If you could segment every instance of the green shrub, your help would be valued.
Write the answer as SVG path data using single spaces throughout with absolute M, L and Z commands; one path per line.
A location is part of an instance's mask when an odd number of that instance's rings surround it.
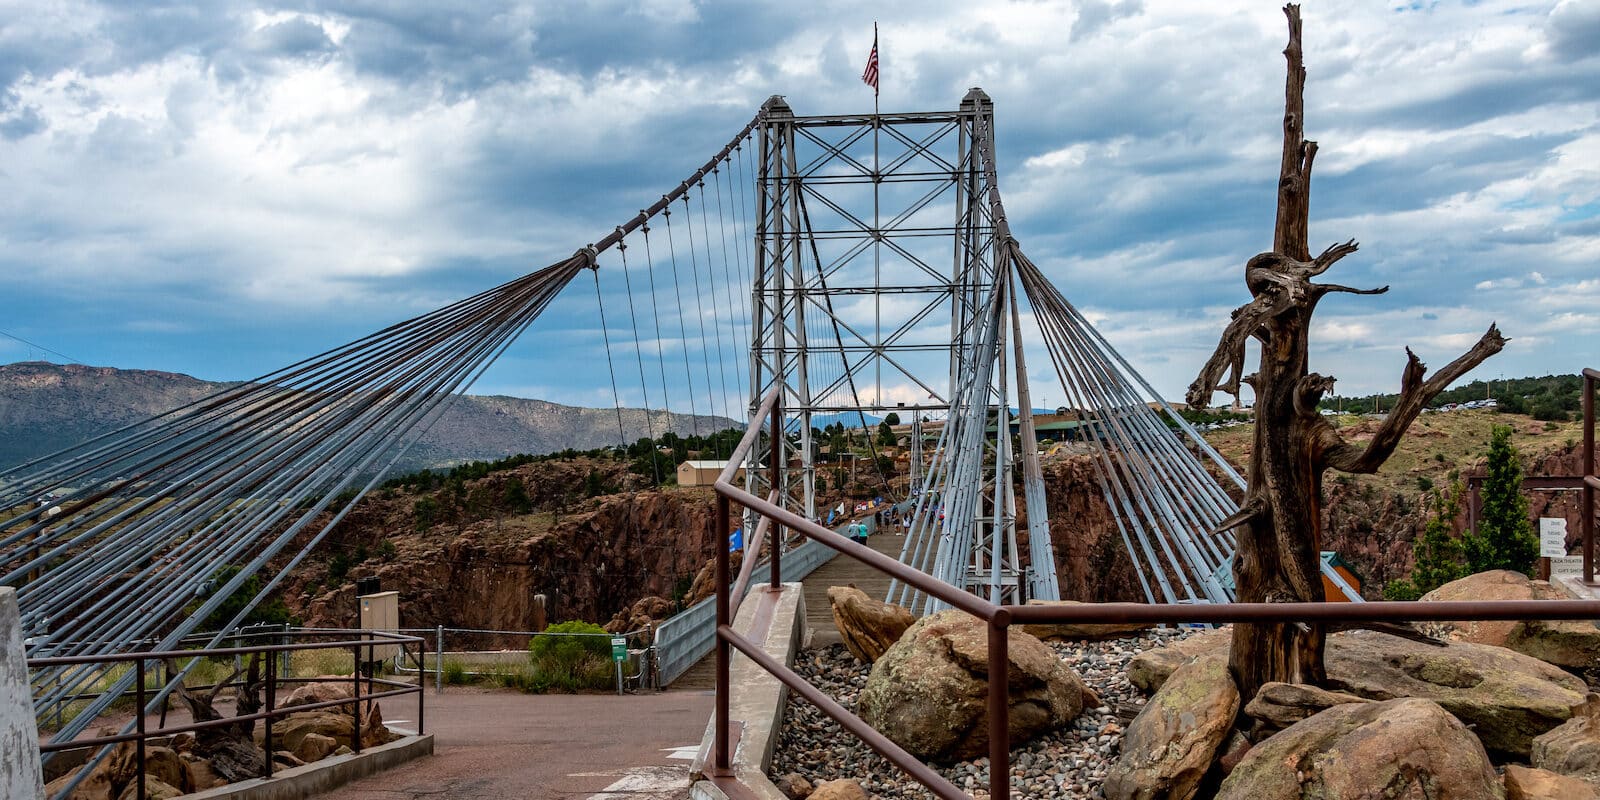
M 451 685 L 462 685 L 468 683 L 469 677 L 464 665 L 458 660 L 445 660 L 442 665 L 444 683 Z
M 609 637 L 601 626 L 581 621 L 569 621 L 550 626 L 544 635 L 533 637 L 529 650 L 534 676 L 527 679 L 517 679 L 522 682 L 516 687 L 528 691 L 603 689 L 609 687 L 614 679 Z M 590 635 L 565 635 L 561 634 L 594 634 Z

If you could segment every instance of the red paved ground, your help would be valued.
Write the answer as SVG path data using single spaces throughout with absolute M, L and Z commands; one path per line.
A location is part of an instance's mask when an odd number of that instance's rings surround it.
M 450 686 L 443 695 L 427 695 L 427 729 L 436 735 L 434 755 L 340 788 L 319 797 L 355 800 L 401 800 L 412 798 L 482 800 L 516 798 L 587 798 L 622 780 L 630 770 L 649 766 L 666 767 L 655 774 L 670 777 L 686 776 L 689 760 L 673 757 L 672 748 L 687 747 L 686 755 L 698 746 L 713 705 L 712 695 L 702 691 L 677 691 L 636 695 L 533 695 Z M 602 797 L 659 798 L 687 797 L 683 789 L 659 793 L 635 790 Z M 414 710 L 406 705 L 384 710 L 386 719 L 411 720 L 396 727 L 412 727 Z M 638 775 L 634 783 L 652 783 Z

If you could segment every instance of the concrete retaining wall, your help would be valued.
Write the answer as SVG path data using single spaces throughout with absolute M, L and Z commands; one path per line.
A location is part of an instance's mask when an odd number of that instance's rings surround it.
M 788 687 L 735 649 L 730 665 L 730 722 L 739 732 L 732 759 L 734 778 L 742 790 L 741 794 L 765 800 L 787 800 L 765 775 L 772 758 L 788 697 Z M 780 591 L 774 592 L 764 586 L 754 588 L 741 607 L 733 628 L 760 643 L 767 655 L 791 667 L 805 635 L 805 606 L 803 586 L 797 583 L 784 583 Z M 715 718 L 707 726 L 699 753 L 691 768 L 691 777 L 696 781 L 690 793 L 693 798 L 715 799 L 728 796 L 709 780 L 703 779 L 711 764 Z M 763 619 L 770 620 L 764 637 L 758 638 L 750 633 Z
M 32 703 L 19 612 L 14 588 L 0 586 L 0 797 L 21 800 L 43 799 L 44 791 L 37 730 Z
M 341 756 L 331 756 L 304 766 L 276 771 L 271 780 L 257 779 L 243 781 L 183 796 L 187 800 L 298 800 L 332 790 L 359 779 L 399 765 L 418 757 L 433 754 L 434 735 L 412 735 L 381 746 L 366 748 L 360 753 Z

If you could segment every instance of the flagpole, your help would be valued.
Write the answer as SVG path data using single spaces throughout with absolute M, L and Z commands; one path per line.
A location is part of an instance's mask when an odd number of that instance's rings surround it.
M 881 78 L 881 54 L 879 50 L 878 24 L 874 20 L 873 56 L 879 66 L 874 76 L 873 159 L 873 219 L 874 291 L 873 295 L 875 316 L 874 330 L 875 368 L 874 405 L 881 406 L 883 402 L 881 369 L 883 357 L 881 349 L 882 343 L 880 197 L 880 185 L 879 139 L 881 124 L 879 101 Z

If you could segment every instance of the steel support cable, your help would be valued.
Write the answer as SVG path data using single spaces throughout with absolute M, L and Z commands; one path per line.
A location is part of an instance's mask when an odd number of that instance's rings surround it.
M 699 331 L 698 347 L 702 356 L 702 362 L 708 405 L 708 415 L 716 414 L 715 390 L 711 383 L 703 298 L 698 269 L 698 259 L 694 242 L 692 211 L 689 195 L 685 194 L 682 198 L 684 212 L 686 236 L 690 255 L 697 323 Z M 713 442 L 713 452 L 720 456 L 720 448 Z M 727 410 L 724 405 L 723 412 L 725 416 Z M 718 345 L 720 349 L 720 339 Z
M 1092 451 L 1098 456 L 1095 472 L 1103 496 L 1114 512 L 1120 505 L 1122 514 L 1112 514 L 1148 601 L 1156 602 L 1145 576 L 1148 570 L 1160 589 L 1164 601 L 1170 603 L 1177 599 L 1166 572 L 1161 566 L 1138 513 L 1122 484 L 1115 480 L 1116 469 L 1104 444 L 1103 422 L 1097 414 L 1085 421 L 1093 439 Z M 1089 409 L 1093 406 L 1080 393 L 1077 382 L 1066 379 L 1075 372 L 1068 367 L 1066 353 L 1048 336 L 1044 336 L 1046 348 L 1062 384 L 1068 403 L 1081 409 Z M 1049 323 L 1035 305 L 1035 317 L 1042 331 Z M 1130 527 L 1139 544 L 1137 551 L 1129 536 Z
M 940 432 L 921 492 L 912 514 L 912 524 L 902 547 L 901 562 L 924 572 L 929 572 L 927 565 L 936 538 L 934 509 L 942 500 L 944 484 L 949 436 L 954 427 L 947 419 Z M 900 592 L 899 600 L 889 600 L 908 608 L 913 606 L 921 594 L 920 590 L 911 591 L 913 587 L 892 578 L 889 593 L 892 598 L 897 588 Z
M 293 462 L 280 458 L 265 463 L 267 468 L 274 469 L 286 469 L 293 466 Z M 313 442 L 322 443 L 326 441 L 316 436 L 321 432 L 316 429 L 307 429 L 306 434 L 299 438 Z M 318 427 L 326 427 L 329 421 L 339 421 L 335 416 L 326 416 L 322 419 L 318 419 Z M 314 458 L 320 459 L 325 458 L 325 453 L 314 453 Z M 352 411 L 348 410 L 341 414 L 347 418 L 352 418 Z M 359 395 L 364 400 L 374 395 Z M 195 520 L 179 520 L 179 522 L 191 523 Z M 322 450 L 326 450 L 326 446 L 322 445 Z M 304 455 L 298 457 L 304 459 Z M 259 470 L 263 467 L 255 467 Z
M 316 374 L 334 360 L 367 351 L 413 324 L 443 315 L 460 314 L 461 310 L 485 302 L 508 288 L 538 276 L 520 278 L 418 318 L 393 325 L 349 344 L 306 359 L 241 385 L 224 389 L 167 412 L 100 435 L 82 443 L 30 461 L 0 473 L 0 478 L 13 477 L 40 463 L 49 462 L 43 469 L 27 473 L 25 480 L 35 483 L 62 475 L 80 475 L 92 469 L 91 461 L 136 445 L 143 438 L 162 434 L 162 420 L 182 416 L 195 420 L 227 411 L 230 405 L 249 401 L 250 395 L 265 391 L 280 391 L 278 384 Z M 144 433 L 123 437 L 138 428 L 145 428 Z M 16 519 L 4 524 L 14 524 Z
M 1245 481 L 1225 458 L 1184 418 L 1165 401 L 1105 338 L 1071 303 L 1062 298 L 1067 313 L 1078 320 L 1081 327 L 1097 340 L 1103 349 L 1117 359 L 1127 373 L 1135 378 L 1151 396 L 1156 398 L 1187 437 L 1209 458 L 1218 466 L 1220 472 L 1240 489 L 1246 488 Z M 1222 496 L 1227 497 L 1225 491 Z
M 1125 382 L 1117 376 L 1113 365 L 1076 331 L 1054 302 L 1047 302 L 1051 307 L 1050 315 L 1086 369 L 1086 376 L 1096 390 L 1101 408 L 1117 434 L 1138 493 L 1153 500 L 1168 525 L 1169 534 L 1195 570 L 1200 583 L 1207 587 L 1206 595 L 1217 602 L 1226 601 L 1226 594 L 1212 576 L 1222 559 L 1221 553 L 1200 536 L 1210 527 L 1196 516 L 1196 509 L 1172 492 L 1171 488 L 1182 483 L 1168 468 L 1168 462 L 1149 447 L 1152 442 L 1159 444 L 1169 433 Z M 1061 300 L 1047 284 L 1039 288 L 1046 301 Z M 1198 551 L 1198 546 L 1210 549 L 1209 556 Z M 1132 430 L 1136 425 L 1143 425 L 1143 431 Z M 1034 273 L 1035 280 L 1043 277 Z
M 683 319 L 684 307 L 681 295 L 681 283 L 676 256 L 675 241 L 672 233 L 671 212 L 669 208 L 662 211 L 668 233 L 670 258 L 673 274 L 673 290 L 677 305 L 677 317 L 680 330 L 680 340 L 683 351 L 685 370 L 691 414 L 691 428 L 694 436 L 698 438 L 698 415 L 695 402 L 695 392 L 689 358 L 687 330 Z
M 726 309 L 729 317 L 732 358 L 735 375 L 735 388 L 739 387 L 744 381 L 740 368 L 740 361 L 738 354 L 741 348 L 747 350 L 748 345 L 741 345 L 740 334 L 741 321 L 738 317 L 739 304 L 735 300 L 735 285 L 729 260 L 727 233 L 727 215 L 731 210 L 725 212 L 722 196 L 722 183 L 723 169 L 713 169 L 713 182 L 717 200 L 719 227 L 719 240 L 721 247 L 723 274 L 723 293 L 727 299 Z M 704 203 L 704 195 L 702 191 L 702 203 Z
M 598 270 L 593 270 L 593 277 L 597 307 L 611 385 L 613 392 L 615 409 L 619 435 L 619 443 L 625 452 L 627 446 L 627 439 L 623 423 L 622 404 L 615 375 L 615 371 L 603 307 L 604 306 L 598 278 Z
M 976 524 L 978 486 L 982 478 L 982 461 L 990 385 L 998 332 L 1000 299 L 1003 294 L 996 286 L 990 290 L 982 317 L 980 336 L 974 344 L 970 372 L 965 373 L 962 382 L 969 392 L 967 404 L 960 419 L 960 439 L 956 445 L 954 467 L 948 480 L 953 484 L 952 496 L 945 498 L 945 533 L 934 563 L 936 577 L 952 585 L 963 587 L 966 565 L 970 557 L 973 529 Z M 930 597 L 923 610 L 929 614 L 944 607 L 941 601 Z
M 281 550 L 300 529 L 333 501 L 334 494 L 354 479 L 357 473 L 349 469 L 343 469 L 349 464 L 329 463 L 320 468 L 336 478 L 341 474 L 345 476 L 343 480 L 323 493 L 322 500 L 304 513 L 299 524 L 289 526 L 267 550 L 257 555 L 255 561 L 241 570 L 228 584 L 214 594 L 169 637 L 173 641 L 180 639 L 224 601 L 269 558 Z M 454 397 L 456 392 L 465 389 L 461 384 L 462 377 L 472 373 L 474 378 L 487 368 L 487 360 L 478 357 L 476 365 L 469 363 L 466 368 L 456 370 L 457 377 L 454 382 L 445 386 L 448 392 L 423 392 L 424 404 L 421 413 L 413 412 L 407 428 L 413 425 L 430 411 L 439 407 Z M 492 356 L 502 352 L 512 339 L 532 321 L 536 313 L 528 315 L 516 326 L 497 339 L 484 342 L 482 347 Z M 368 453 L 357 469 L 363 468 L 385 451 L 395 449 L 401 441 L 390 435 L 384 435 L 376 438 L 377 446 L 369 449 Z M 284 573 L 279 573 L 239 614 L 240 619 L 246 613 L 282 579 Z M 99 701 L 107 705 L 124 689 L 131 676 L 125 676 L 120 689 L 103 695 Z M 93 705 L 79 717 L 87 725 L 102 708 L 97 708 Z M 404 417 L 390 425 L 386 434 L 393 434 L 395 425 L 407 422 Z M 537 307 L 541 310 L 555 294 L 551 292 Z M 296 563 L 308 553 L 314 543 L 298 554 Z M 369 481 L 368 488 L 381 479 L 381 472 Z M 339 514 L 340 519 L 354 504 L 353 500 Z M 220 641 L 227 633 L 221 632 L 212 642 Z M 65 728 L 58 736 L 70 736 Z M 335 520 L 321 534 L 326 534 Z M 477 367 L 474 374 L 473 366 Z
M 1189 486 L 1199 490 L 1202 503 L 1211 511 L 1213 524 L 1232 512 L 1234 504 L 1214 478 L 1208 474 L 1195 456 L 1180 445 L 1175 434 L 1152 412 L 1140 416 L 1141 427 L 1146 431 L 1148 439 L 1165 458 L 1158 459 L 1157 463 L 1183 473 Z M 1107 356 L 1115 359 L 1122 366 L 1121 375 L 1138 381 L 1155 401 L 1170 409 L 1139 375 L 1069 303 L 1056 292 L 1057 307 L 1067 312 L 1069 327 L 1088 349 L 1099 354 L 1105 373 L 1116 373 L 1116 367 L 1107 360 Z M 1137 405 L 1144 408 L 1144 402 L 1125 379 L 1118 386 L 1130 409 Z M 1025 267 L 1033 272 L 1036 282 L 1043 281 L 1044 291 L 1055 292 L 1027 257 L 1019 255 Z
M 236 402 L 233 408 L 224 408 L 220 413 L 214 408 L 204 408 L 194 413 L 200 420 L 172 419 L 168 427 L 174 430 L 173 437 L 181 444 L 203 437 L 216 437 L 217 429 L 203 426 L 222 418 L 224 427 L 240 428 L 264 423 L 252 420 L 257 417 L 280 421 L 296 411 L 284 412 L 281 405 L 304 397 L 291 390 L 257 381 L 253 384 L 260 388 L 252 394 L 269 394 L 269 401 L 262 405 L 246 396 L 240 402 L 249 401 L 244 412 Z M 142 479 L 154 474 L 156 469 L 145 467 L 142 472 L 136 470 L 133 477 L 95 493 L 92 487 L 86 488 L 61 501 L 67 514 L 72 514 L 82 507 L 110 496 L 123 488 L 132 487 Z M 194 460 L 202 455 L 201 451 L 192 450 L 186 451 L 169 446 L 164 455 L 167 461 L 156 461 L 158 466 Z M 151 439 L 161 433 L 157 432 L 140 434 L 138 438 L 145 443 L 122 460 L 96 465 L 102 470 L 125 465 L 126 458 L 159 444 L 159 439 Z M 0 548 L 13 544 L 22 536 L 38 533 L 42 523 L 0 540 Z M 206 406 L 204 398 L 191 406 Z M 144 463 L 148 464 L 155 459 L 146 456 Z M 79 502 L 77 507 L 71 506 L 75 497 Z M 24 520 L 34 515 L 24 515 Z
M 647 224 L 642 226 L 647 258 L 647 275 L 649 280 L 652 317 L 657 353 L 657 360 L 662 385 L 663 399 L 663 407 L 667 413 L 666 422 L 666 432 L 672 432 L 671 405 L 667 379 L 663 340 L 660 324 L 656 282 L 654 277 L 655 271 L 649 236 L 650 228 Z M 652 461 L 656 456 L 652 454 Z
M 1076 381 L 1062 381 L 1081 408 L 1095 409 L 1096 445 L 1104 455 L 1102 464 L 1130 519 L 1148 521 L 1156 542 L 1175 574 L 1187 598 L 1193 600 L 1196 596 L 1189 580 L 1190 570 L 1183 567 L 1185 559 L 1174 553 L 1170 534 L 1162 525 L 1159 516 L 1147 505 L 1138 489 L 1138 480 L 1132 473 L 1134 466 L 1126 462 L 1133 457 L 1123 445 L 1125 437 L 1116 417 L 1110 413 L 1095 383 L 1086 378 Z M 1041 297 L 1035 304 L 1036 314 L 1048 344 L 1062 351 L 1064 365 L 1071 365 L 1062 375 L 1086 375 L 1087 370 L 1080 360 L 1081 354 L 1063 344 L 1064 336 L 1054 329 L 1055 319 L 1049 314 L 1039 314 L 1039 309 L 1048 302 Z M 1112 459 L 1105 448 L 1106 441 L 1117 445 L 1123 454 L 1122 458 Z M 1149 562 L 1160 583 L 1165 584 L 1159 562 L 1152 555 Z M 1134 528 L 1145 543 L 1145 526 L 1142 522 Z M 1078 395 L 1080 389 L 1087 395 Z
M 252 409 L 252 413 L 228 419 L 220 432 L 216 429 L 209 429 L 203 433 L 211 438 L 204 444 L 209 450 L 192 449 L 175 454 L 170 449 L 161 455 L 164 459 L 156 469 L 146 469 L 129 482 L 152 475 L 163 465 L 183 464 L 187 466 L 196 463 L 205 464 L 204 459 L 218 447 L 222 446 L 217 443 L 231 432 L 236 433 L 241 429 L 247 428 L 260 429 L 264 423 L 281 424 L 285 418 L 291 418 L 295 415 L 305 415 L 307 407 L 318 403 L 316 398 L 333 396 L 324 390 L 321 394 L 284 392 L 278 392 L 274 405 L 287 398 L 296 401 L 288 406 L 287 410 L 280 408 L 275 411 L 275 415 L 266 422 L 250 420 L 260 408 Z M 88 536 L 98 535 L 99 530 L 95 530 L 85 535 L 80 535 L 73 544 L 80 543 Z M 61 535 L 72 530 L 76 524 L 76 520 L 62 527 Z M 39 540 L 36 539 L 24 552 L 31 550 L 36 552 L 39 548 Z M 63 554 L 57 551 L 35 560 L 45 560 Z M 125 518 L 130 513 L 144 509 L 137 506 L 119 515 Z M 38 526 L 22 533 L 18 535 L 24 535 L 37 530 Z M 153 498 L 142 505 L 146 506 L 160 498 Z M 14 574 L 3 577 L 7 580 L 14 578 Z M 8 543 L 18 537 L 8 537 Z M 268 439 L 269 435 L 257 438 Z
M 656 486 L 660 486 L 662 482 L 656 448 L 656 438 L 654 433 L 652 417 L 653 412 L 645 374 L 643 350 L 631 282 L 630 269 L 627 261 L 625 241 L 619 241 L 618 247 L 622 262 L 622 269 L 627 296 L 630 321 L 633 333 L 633 339 L 645 411 L 646 434 L 651 450 L 649 455 Z M 644 236 L 648 237 L 648 229 L 646 225 Z M 670 415 L 667 420 L 670 425 Z
M 987 197 L 988 215 L 995 232 L 994 241 L 1009 244 L 1014 241 L 1000 194 L 993 150 L 992 126 L 987 117 L 980 115 L 975 119 L 974 146 L 977 166 L 981 169 Z M 1165 541 L 1157 536 L 1167 554 L 1169 562 L 1176 568 L 1177 563 Z M 1178 577 L 1192 599 L 1193 595 L 1187 584 L 1187 580 L 1180 569 Z M 1036 313 L 1040 306 L 1035 302 Z
M 702 248 L 705 252 L 705 260 L 707 267 L 708 287 L 712 311 L 712 326 L 716 334 L 719 385 L 721 389 L 720 399 L 724 418 L 731 418 L 728 402 L 729 396 L 726 379 L 726 357 L 724 353 L 723 342 L 726 334 L 722 326 L 716 287 L 715 273 L 713 269 L 705 197 L 706 193 L 703 182 L 698 184 L 702 223 Z M 718 458 L 723 458 L 719 437 L 717 450 Z M 685 215 L 689 220 L 692 229 L 692 215 Z
M 1022 457 L 1023 467 L 1024 498 L 1028 521 L 1030 562 L 1035 578 L 1030 587 L 1030 598 L 1061 600 L 1041 467 L 1038 458 L 1038 441 L 1032 417 L 1032 404 L 1020 316 L 1020 300 L 1015 287 L 1015 265 L 1006 275 L 1016 362 L 1015 369 L 1018 391 L 1018 406 L 1025 414 L 1019 421 L 1019 438 L 1027 453 Z

